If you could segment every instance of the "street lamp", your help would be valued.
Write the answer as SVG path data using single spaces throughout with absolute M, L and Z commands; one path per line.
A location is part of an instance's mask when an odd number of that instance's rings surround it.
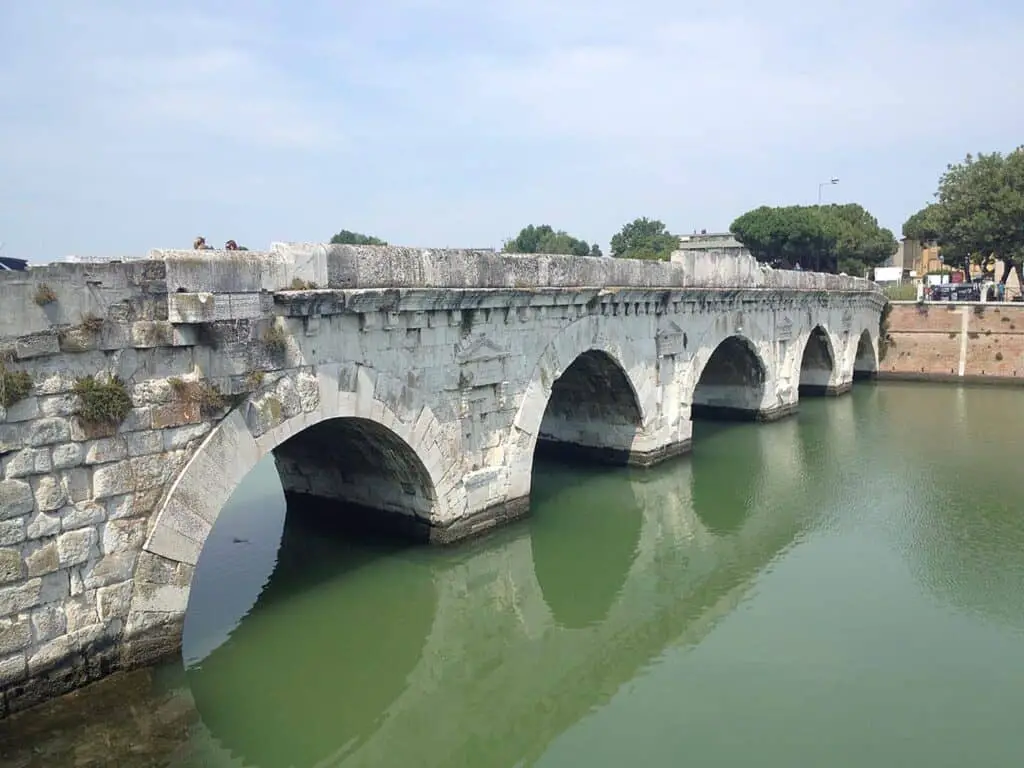
M 839 177 L 832 177 L 826 182 L 819 183 L 818 188 L 818 203 L 820 206 L 822 199 L 822 190 L 824 186 L 831 185 L 835 185 L 839 183 Z

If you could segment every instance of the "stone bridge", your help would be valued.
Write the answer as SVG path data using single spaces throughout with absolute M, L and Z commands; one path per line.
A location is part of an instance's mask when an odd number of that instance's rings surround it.
M 345 515 L 424 540 L 449 543 L 523 515 L 528 510 L 535 448 L 593 461 L 647 466 L 691 450 L 691 417 L 774 420 L 794 412 L 801 394 L 838 394 L 877 369 L 877 335 L 884 298 L 871 282 L 854 278 L 767 269 L 748 257 L 676 253 L 669 263 L 479 252 L 313 245 L 277 245 L 268 252 L 153 251 L 148 259 L 120 264 L 64 264 L 0 275 L 0 357 L 2 364 L 0 430 L 0 679 L 5 713 L 123 668 L 150 662 L 178 649 L 191 578 L 206 538 L 231 491 L 261 458 L 272 452 L 286 493 L 344 502 Z

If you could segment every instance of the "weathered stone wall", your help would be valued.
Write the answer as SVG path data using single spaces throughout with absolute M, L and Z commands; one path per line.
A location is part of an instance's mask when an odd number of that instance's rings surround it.
M 410 534 L 442 542 L 469 536 L 526 512 L 534 451 L 538 438 L 577 445 L 603 458 L 644 464 L 689 449 L 691 407 L 706 402 L 754 417 L 791 413 L 797 401 L 805 348 L 813 327 L 826 334 L 835 358 L 828 385 L 847 387 L 857 366 L 873 366 L 881 296 L 866 280 L 766 270 L 748 258 L 660 264 L 553 256 L 529 257 L 455 251 L 280 245 L 268 253 L 154 252 L 149 261 L 118 265 L 57 265 L 24 273 L 0 273 L 0 347 L 4 376 L 27 373 L 31 387 L 0 412 L 0 679 L 3 711 L 12 711 L 120 668 L 142 664 L 177 649 L 194 566 L 220 509 L 241 478 L 268 452 L 274 452 L 285 489 L 369 506 Z M 87 376 L 121 380 L 132 406 L 120 423 L 105 426 L 86 420 L 75 382 Z M 722 375 L 701 377 L 714 352 L 730 337 L 743 337 L 747 357 L 725 361 Z
M 930 303 L 894 302 L 888 320 L 888 333 L 891 339 L 879 364 L 879 375 L 883 377 L 943 381 L 981 381 L 1007 383 L 1024 382 L 1024 305 L 1017 303 Z

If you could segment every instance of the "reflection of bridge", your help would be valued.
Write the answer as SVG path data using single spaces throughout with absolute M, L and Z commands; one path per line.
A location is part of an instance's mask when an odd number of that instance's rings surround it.
M 699 642 L 743 597 L 762 569 L 804 531 L 816 512 L 806 493 L 805 472 L 834 473 L 839 462 L 816 449 L 820 441 L 850 446 L 849 435 L 834 434 L 853 427 L 847 401 L 832 404 L 823 423 L 800 425 L 790 420 L 749 431 L 731 485 L 716 476 L 715 434 L 705 437 L 708 456 L 621 478 L 594 477 L 574 492 L 574 506 L 592 511 L 585 494 L 604 499 L 613 523 L 573 526 L 578 552 L 604 552 L 589 536 L 632 539 L 623 557 L 562 559 L 563 551 L 544 542 L 545 530 L 511 529 L 487 546 L 431 554 L 444 565 L 429 569 L 413 556 L 400 562 L 401 577 L 374 606 L 377 624 L 360 644 L 389 644 L 389 653 L 358 654 L 332 626 L 293 628 L 282 614 L 292 597 L 275 595 L 276 583 L 288 583 L 287 573 L 277 573 L 254 609 L 228 641 L 188 675 L 196 704 L 215 741 L 260 768 L 290 765 L 487 765 L 512 753 L 527 764 L 541 755 L 553 739 L 607 701 L 622 686 L 671 647 Z M 561 580 L 579 584 L 594 580 L 614 582 L 614 589 L 600 588 L 582 615 L 558 595 Z M 560 489 L 536 480 L 543 514 L 558 515 Z M 373 619 L 357 605 L 350 620 L 362 628 Z M 288 633 L 279 649 L 266 633 Z M 300 680 L 301 698 L 283 695 L 294 688 Z

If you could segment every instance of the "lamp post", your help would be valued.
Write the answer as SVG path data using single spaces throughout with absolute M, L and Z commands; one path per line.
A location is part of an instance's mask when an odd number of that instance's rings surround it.
M 831 185 L 835 185 L 839 183 L 839 177 L 831 177 L 828 181 L 819 183 L 818 188 L 818 203 L 820 206 L 822 199 L 822 190 L 824 186 Z

